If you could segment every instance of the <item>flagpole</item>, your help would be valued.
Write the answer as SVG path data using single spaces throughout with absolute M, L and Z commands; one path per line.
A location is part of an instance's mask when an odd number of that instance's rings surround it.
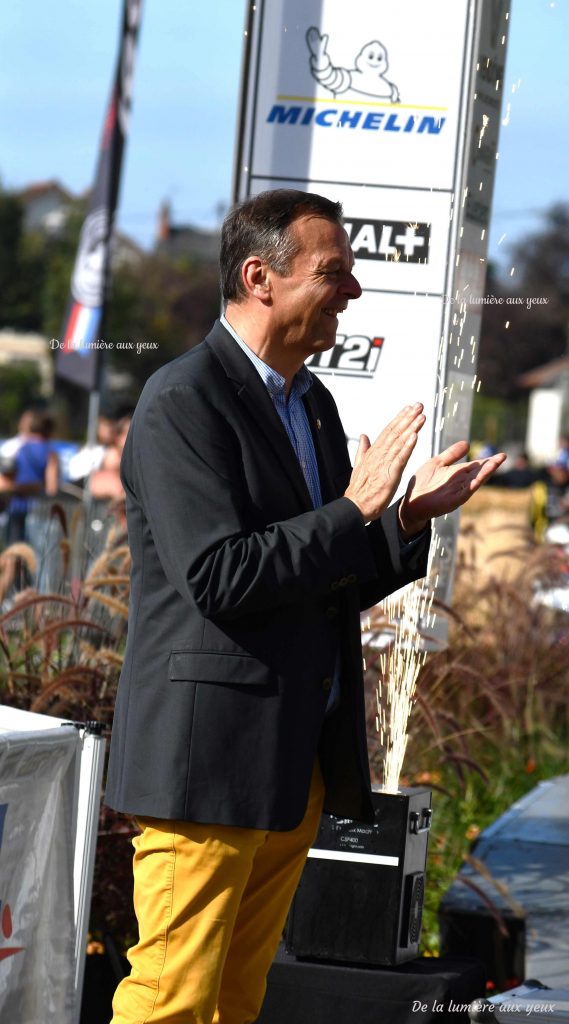
M 88 447 L 93 447 L 97 444 L 98 423 L 100 407 L 100 398 L 101 394 L 100 389 L 90 391 L 89 398 L 87 432 L 86 442 Z
M 98 423 L 100 414 L 101 396 L 103 388 L 105 368 L 105 349 L 97 351 L 97 357 L 94 386 L 89 393 L 87 432 L 86 444 L 92 447 L 97 444 L 98 434 Z M 111 221 L 105 247 L 105 254 L 103 270 L 103 298 L 101 319 L 99 331 L 99 339 L 103 341 L 106 328 L 106 323 L 108 319 L 108 310 L 111 294 L 111 270 L 113 225 Z M 88 480 L 86 490 L 88 490 Z
M 110 293 L 111 263 L 111 246 L 122 164 L 131 106 L 134 65 L 141 18 L 142 0 L 124 0 L 119 50 L 110 97 L 106 110 L 94 182 L 86 217 L 81 230 L 71 282 L 70 296 L 56 359 L 56 375 L 90 392 L 87 430 L 87 444 L 96 443 L 103 369 L 103 351 L 100 347 Z

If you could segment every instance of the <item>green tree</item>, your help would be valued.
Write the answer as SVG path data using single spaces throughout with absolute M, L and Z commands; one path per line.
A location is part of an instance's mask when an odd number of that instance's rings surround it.
M 18 284 L 18 257 L 20 246 L 22 230 L 23 212 L 21 205 L 15 196 L 0 189 L 0 321 L 4 326 L 9 322 L 15 302 Z
M 502 304 L 485 305 L 483 312 L 478 369 L 483 382 L 485 394 L 491 397 L 511 399 L 519 393 L 518 378 L 525 372 L 557 358 L 565 353 L 567 346 L 567 327 L 569 320 L 569 205 L 558 204 L 552 207 L 547 215 L 545 229 L 527 237 L 514 248 L 512 258 L 516 275 L 505 283 L 490 265 L 485 294 L 503 299 Z
M 37 245 L 37 240 L 24 234 L 23 227 L 24 212 L 21 202 L 14 194 L 0 189 L 0 326 L 12 327 L 17 330 L 39 331 L 42 323 L 41 308 L 38 298 L 42 293 L 45 270 L 42 247 Z
M 33 364 L 16 364 L 0 366 L 0 391 L 2 395 L 2 401 L 0 405 L 0 437 L 6 437 L 15 433 L 16 426 L 21 412 L 25 409 L 38 404 L 42 401 L 40 372 Z
M 105 333 L 106 340 L 112 341 L 115 346 L 110 355 L 109 362 L 114 368 L 126 370 L 132 377 L 138 390 L 142 387 L 148 376 L 166 362 L 197 344 L 208 331 L 220 308 L 220 297 L 217 271 L 215 267 L 188 261 L 173 261 L 161 255 L 150 253 L 143 256 L 138 263 L 121 266 L 113 276 L 112 291 Z M 127 341 L 140 345 L 140 351 L 117 349 L 117 343 Z

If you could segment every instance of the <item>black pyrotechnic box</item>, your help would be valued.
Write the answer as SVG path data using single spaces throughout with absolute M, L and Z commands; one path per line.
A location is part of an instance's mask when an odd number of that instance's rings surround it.
M 428 838 L 432 813 L 430 789 L 405 788 L 395 794 L 376 790 L 372 793 L 376 822 L 370 824 L 324 814 L 316 841 L 309 854 L 289 915 L 286 933 L 286 949 L 297 957 L 379 965 L 395 965 L 418 957 L 425 887 Z

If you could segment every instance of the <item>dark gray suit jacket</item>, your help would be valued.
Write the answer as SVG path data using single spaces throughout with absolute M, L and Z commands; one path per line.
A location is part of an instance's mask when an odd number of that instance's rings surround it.
M 141 395 L 125 447 L 122 466 L 133 565 L 128 640 L 115 713 L 106 799 L 113 808 L 134 814 L 278 830 L 295 828 L 304 815 L 315 754 L 319 751 L 327 790 L 326 809 L 337 814 L 366 819 L 372 817 L 365 729 L 359 612 L 425 572 L 429 538 L 407 546 L 400 541 L 395 507 L 367 528 L 356 505 L 342 496 L 351 472 L 343 431 L 333 398 L 317 377 L 304 399 L 316 446 L 324 505 L 314 510 L 298 461 L 259 374 L 220 323 L 201 345 L 153 374 Z M 341 655 L 341 700 L 337 709 L 325 717 L 338 649 Z

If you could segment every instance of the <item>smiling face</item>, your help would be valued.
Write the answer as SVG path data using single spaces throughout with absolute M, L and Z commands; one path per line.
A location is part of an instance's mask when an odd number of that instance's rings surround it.
M 338 326 L 338 317 L 346 308 L 349 300 L 361 296 L 361 287 L 352 273 L 354 259 L 347 234 L 341 225 L 320 217 L 309 215 L 298 218 L 290 227 L 301 247 L 293 260 L 290 272 L 286 277 L 271 272 L 271 334 L 284 354 L 297 357 L 299 365 L 312 354 L 334 347 Z
M 365 45 L 357 56 L 355 63 L 356 68 L 362 72 L 374 71 L 382 74 L 388 68 L 387 53 L 386 49 L 379 41 L 375 40 Z

